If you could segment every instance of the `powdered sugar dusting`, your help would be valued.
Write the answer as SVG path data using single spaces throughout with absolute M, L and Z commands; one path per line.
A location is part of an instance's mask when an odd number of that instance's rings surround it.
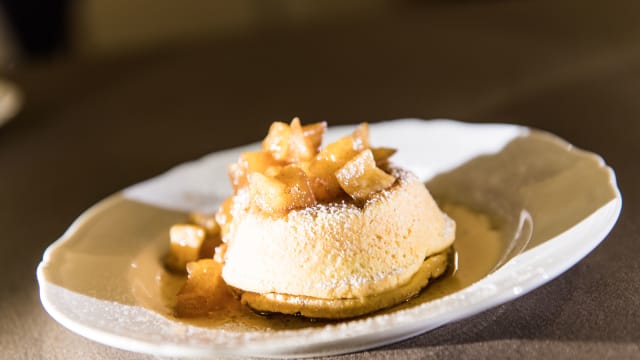
M 453 238 L 445 238 L 443 215 L 416 176 L 405 170 L 397 168 L 389 168 L 397 180 L 390 188 L 375 193 L 362 204 L 344 200 L 321 204 L 275 216 L 263 213 L 249 206 L 248 190 L 241 190 L 235 198 L 232 210 L 233 222 L 229 232 L 224 239 L 228 246 L 222 275 L 227 283 L 241 290 L 258 293 L 272 292 L 331 299 L 369 296 L 395 288 L 407 282 L 418 269 L 426 256 L 442 250 L 443 246 L 449 246 Z

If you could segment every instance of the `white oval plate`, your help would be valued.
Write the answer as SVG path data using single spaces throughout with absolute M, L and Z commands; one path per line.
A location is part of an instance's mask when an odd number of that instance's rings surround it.
M 371 125 L 372 144 L 399 148 L 393 162 L 415 171 L 439 195 L 470 206 L 527 219 L 529 236 L 509 244 L 494 272 L 462 290 L 435 300 L 359 319 L 294 330 L 211 328 L 194 326 L 166 316 L 166 310 L 143 301 L 160 295 L 161 288 L 158 270 L 143 268 L 146 261 L 160 267 L 159 258 L 168 227 L 184 218 L 184 211 L 213 209 L 231 192 L 226 175 L 226 165 L 235 160 L 241 151 L 256 148 L 256 144 L 215 153 L 177 167 L 162 175 L 131 187 L 102 201 L 82 215 L 61 238 L 48 248 L 38 269 L 41 301 L 51 316 L 72 331 L 101 343 L 128 350 L 164 356 L 189 356 L 236 355 L 270 357 L 305 357 L 345 353 L 383 345 L 405 339 L 504 303 L 530 291 L 559 275 L 585 256 L 604 239 L 618 218 L 622 202 L 613 171 L 596 155 L 577 149 L 552 135 L 518 126 L 502 124 L 470 124 L 446 120 L 425 121 L 408 119 Z M 342 136 L 354 127 L 334 127 L 328 132 L 326 141 Z

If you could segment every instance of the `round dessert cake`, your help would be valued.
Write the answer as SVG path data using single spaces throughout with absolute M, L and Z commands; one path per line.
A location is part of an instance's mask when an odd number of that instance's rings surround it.
M 317 318 L 344 318 L 358 316 L 394 305 L 414 296 L 432 279 L 442 275 L 447 267 L 447 253 L 454 240 L 455 223 L 441 211 L 421 181 L 410 172 L 390 165 L 388 159 L 396 150 L 369 146 L 368 127 L 364 123 L 352 134 L 320 148 L 321 138 L 326 125 L 322 123 L 301 126 L 297 118 L 291 124 L 275 123 L 263 143 L 262 151 L 243 153 L 237 163 L 230 165 L 230 175 L 235 194 L 223 204 L 216 217 L 221 226 L 223 244 L 218 248 L 216 257 L 222 264 L 222 278 L 243 303 L 258 311 L 291 314 Z
M 226 283 L 236 289 L 243 302 L 257 310 L 265 312 L 277 312 L 323 318 L 339 318 L 357 316 L 401 302 L 417 293 L 433 278 L 441 275 L 447 268 L 446 251 L 454 241 L 455 223 L 442 213 L 424 186 L 415 175 L 403 170 L 393 168 L 390 173 L 398 179 L 390 188 L 375 193 L 361 205 L 342 201 L 291 211 L 282 216 L 271 216 L 251 209 L 249 191 L 240 191 L 235 197 L 231 213 L 233 220 L 225 237 L 227 246 L 222 274 Z

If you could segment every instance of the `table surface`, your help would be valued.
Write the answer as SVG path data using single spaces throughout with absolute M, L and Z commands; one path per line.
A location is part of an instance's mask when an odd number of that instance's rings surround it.
M 504 1 L 420 2 L 406 1 L 385 14 L 322 25 L 301 25 L 291 28 L 277 28 L 224 40 L 204 41 L 146 53 L 99 60 L 68 60 L 21 66 L 6 74 L 23 89 L 26 101 L 21 114 L 0 129 L 0 262 L 2 266 L 0 300 L 0 357 L 16 359 L 51 358 L 132 359 L 146 356 L 103 346 L 66 330 L 46 314 L 39 301 L 35 270 L 45 248 L 58 237 L 84 209 L 124 187 L 161 173 L 175 164 L 218 150 L 260 139 L 270 122 L 300 116 L 305 122 L 328 120 L 331 124 L 369 122 L 405 117 L 450 118 L 467 121 L 516 123 L 548 130 L 580 147 L 599 153 L 615 169 L 625 204 L 619 221 L 605 241 L 583 260 L 560 277 L 514 301 L 397 344 L 345 356 L 349 359 L 497 357 L 610 358 L 640 358 L 640 230 L 640 174 L 637 157 L 640 152 L 640 4 L 636 1 L 600 2 Z

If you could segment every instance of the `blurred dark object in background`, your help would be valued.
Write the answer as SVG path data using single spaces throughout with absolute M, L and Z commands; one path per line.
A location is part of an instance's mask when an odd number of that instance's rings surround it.
M 69 28 L 70 0 L 0 0 L 6 16 L 20 52 L 29 60 L 48 58 L 67 49 L 69 44 Z
M 258 34 L 269 29 L 286 28 L 295 31 L 302 28 L 317 26 L 331 27 L 361 19 L 385 15 L 393 8 L 397 8 L 391 0 L 356 0 L 348 2 L 337 0 L 274 0 L 270 1 L 252 0 L 227 1 L 223 0 L 138 0 L 134 1 L 122 0 L 0 0 L 0 63 L 17 58 L 25 61 L 51 58 L 58 54 L 64 54 L 66 58 L 111 58 L 129 54 L 151 52 L 161 49 L 169 49 L 195 43 L 205 43 Z M 13 51 L 1 50 L 10 47 Z M 14 57 L 6 53 L 16 53 Z

